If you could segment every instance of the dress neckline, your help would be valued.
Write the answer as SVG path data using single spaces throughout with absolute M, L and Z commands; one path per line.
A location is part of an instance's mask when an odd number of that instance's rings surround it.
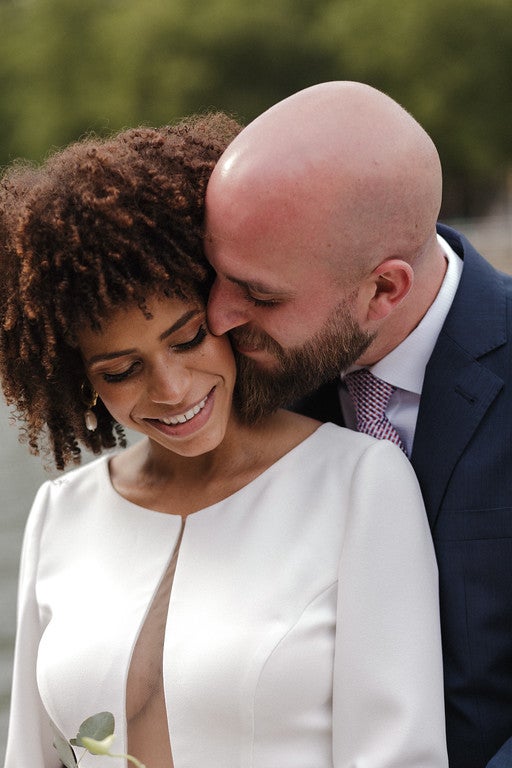
M 322 423 L 313 432 L 284 454 L 266 469 L 242 487 L 216 502 L 188 514 L 186 519 L 193 519 L 207 514 L 216 510 L 227 502 L 235 501 L 239 498 L 251 493 L 254 487 L 264 482 L 268 475 L 280 470 L 282 465 L 294 460 L 295 455 L 316 439 L 319 434 L 325 432 L 327 427 L 341 428 L 329 423 Z M 138 511 L 143 515 L 156 515 L 181 521 L 181 515 L 157 510 L 137 504 L 124 497 L 113 485 L 110 473 L 110 461 L 113 457 L 112 453 L 97 459 L 104 474 L 104 479 L 113 503 L 126 505 L 133 511 Z

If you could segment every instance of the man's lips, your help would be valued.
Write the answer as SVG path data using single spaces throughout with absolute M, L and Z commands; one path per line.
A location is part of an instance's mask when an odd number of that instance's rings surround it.
M 257 354 L 263 350 L 255 346 L 251 346 L 247 345 L 242 342 L 240 343 L 235 340 L 234 345 L 237 352 L 244 355 L 249 355 Z
M 257 363 L 274 365 L 276 360 L 275 354 L 267 348 L 267 345 L 258 344 L 257 342 L 240 340 L 233 338 L 232 341 L 233 347 L 237 354 L 252 359 Z
M 263 345 L 255 339 L 245 338 L 232 333 L 230 336 L 232 344 L 239 353 L 248 355 L 260 353 L 266 351 Z

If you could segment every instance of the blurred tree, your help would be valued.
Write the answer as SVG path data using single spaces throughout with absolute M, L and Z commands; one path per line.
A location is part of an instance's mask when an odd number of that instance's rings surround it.
M 440 151 L 445 173 L 445 209 L 452 215 L 456 211 L 463 216 L 486 206 L 496 188 L 504 184 L 512 158 L 512 142 L 509 128 L 512 118 L 512 3 L 508 0 L 415 0 L 389 0 L 384 4 L 378 0 L 331 0 L 324 4 L 321 22 L 318 27 L 318 40 L 326 41 L 345 77 L 365 81 L 389 93 L 413 114 L 433 137 Z
M 507 0 L 371 0 L 217 0 L 27 0 L 0 0 L 0 165 L 19 155 L 38 161 L 52 146 L 61 145 L 89 131 L 103 132 L 141 123 L 162 124 L 191 112 L 220 107 L 247 121 L 276 101 L 301 88 L 325 79 L 361 79 L 386 91 L 411 111 L 431 134 L 439 147 L 446 175 L 446 213 L 459 215 L 480 212 L 500 185 L 511 162 L 512 150 L 508 127 L 511 118 L 512 4 Z

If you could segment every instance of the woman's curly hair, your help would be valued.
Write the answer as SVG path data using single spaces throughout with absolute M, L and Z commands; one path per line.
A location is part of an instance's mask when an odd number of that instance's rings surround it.
M 0 182 L 0 374 L 7 403 L 15 406 L 16 416 L 25 424 L 21 434 L 33 453 L 52 454 L 57 468 L 80 461 L 80 443 L 93 452 L 125 444 L 124 432 L 99 401 L 96 407 L 98 429 L 89 433 L 84 424 L 81 388 L 87 377 L 76 342 L 76 331 L 85 324 L 100 330 L 102 321 L 114 308 L 134 302 L 146 313 L 145 298 L 155 293 L 184 298 L 206 295 L 212 278 L 201 248 L 205 190 L 211 172 L 221 153 L 240 130 L 238 123 L 221 113 L 189 118 L 176 125 L 156 129 L 143 127 L 124 131 L 105 139 L 87 138 L 51 155 L 40 168 L 17 164 L 7 169 Z

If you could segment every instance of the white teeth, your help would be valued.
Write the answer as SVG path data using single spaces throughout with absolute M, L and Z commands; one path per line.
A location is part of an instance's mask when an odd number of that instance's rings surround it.
M 182 414 L 168 418 L 163 418 L 159 420 L 167 425 L 175 425 L 184 423 L 190 420 L 202 410 L 206 404 L 207 398 L 204 398 L 201 402 L 183 414 Z

